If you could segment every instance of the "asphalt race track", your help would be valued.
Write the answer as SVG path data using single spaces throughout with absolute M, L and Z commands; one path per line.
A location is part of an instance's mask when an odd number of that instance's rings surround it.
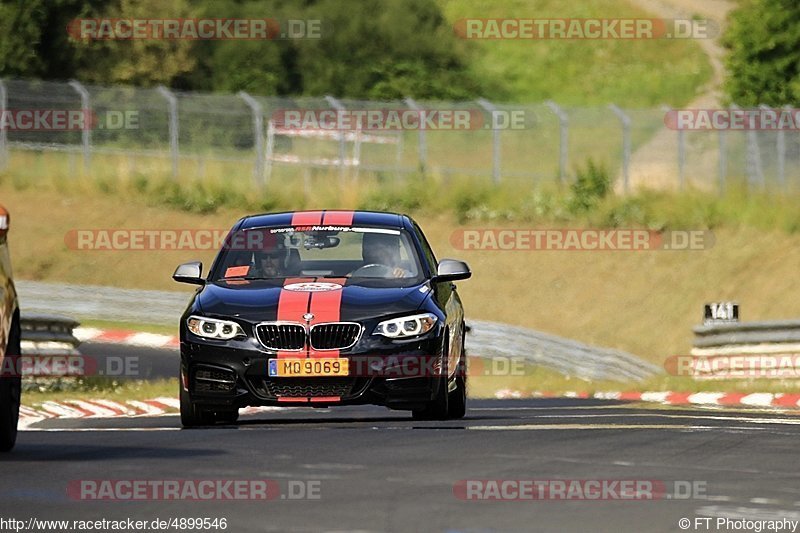
M 800 418 L 767 412 L 637 408 L 620 402 L 542 399 L 472 401 L 466 420 L 417 422 L 403 413 L 368 407 L 313 410 L 309 408 L 280 409 L 243 417 L 237 425 L 181 431 L 177 417 L 59 420 L 40 421 L 20 434 L 16 451 L 0 460 L 0 510 L 5 517 L 67 519 L 165 519 L 185 517 L 227 518 L 229 531 L 679 531 L 680 518 L 800 519 L 800 489 L 797 458 Z M 83 501 L 66 487 L 85 480 L 275 480 L 281 493 L 266 501 Z M 649 480 L 667 491 L 656 499 L 480 501 L 460 499 L 459 480 Z M 488 482 L 473 494 L 491 495 Z M 314 493 L 306 499 L 301 491 Z

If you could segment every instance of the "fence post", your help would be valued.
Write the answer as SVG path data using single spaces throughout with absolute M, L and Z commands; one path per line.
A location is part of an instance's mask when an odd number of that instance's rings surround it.
M 173 93 L 163 86 L 159 86 L 157 90 L 166 100 L 169 106 L 169 126 L 170 148 L 172 163 L 172 173 L 173 179 L 177 178 L 178 174 L 179 144 L 178 146 L 178 127 L 179 129 L 177 106 L 177 99 Z
M 490 114 L 492 129 L 492 179 L 495 184 L 499 183 L 501 178 L 500 173 L 501 158 L 500 153 L 500 130 L 495 123 L 495 114 L 497 110 L 496 106 L 487 100 L 482 98 L 477 100 L 478 104 L 486 110 Z
M 268 120 L 267 131 L 266 152 L 264 157 L 265 159 L 266 172 L 265 179 L 265 183 L 270 181 L 272 172 L 274 145 L 274 131 L 275 129 L 274 122 L 271 118 Z
M 782 189 L 783 188 L 784 180 L 783 171 L 783 167 L 785 148 L 785 141 L 782 129 L 779 127 L 776 136 L 776 160 L 777 180 Z M 768 113 L 777 125 L 778 113 L 767 105 L 761 104 L 758 108 L 766 115 Z
M 344 131 L 340 130 L 338 131 L 339 143 L 339 161 L 340 175 L 344 174 L 345 167 L 346 147 L 346 136 Z M 338 112 L 341 112 L 345 110 L 344 106 L 335 98 L 330 95 L 326 95 L 325 98 L 329 105 Z
M 776 170 L 778 185 L 781 190 L 785 190 L 785 157 L 786 153 L 785 132 L 778 122 L 778 113 L 765 105 L 759 106 L 764 110 L 770 110 L 774 116 L 777 130 L 776 137 Z M 791 113 L 791 107 L 785 105 L 783 109 Z
M 427 149 L 426 132 L 424 127 L 420 127 L 418 131 L 418 139 L 419 145 L 418 149 L 419 165 L 420 172 L 424 174 L 426 172 L 427 164 Z M 407 106 L 411 109 L 419 113 L 420 113 L 419 120 L 420 125 L 424 123 L 424 118 L 423 114 L 424 112 L 413 99 L 409 97 L 404 100 Z
M 782 190 L 786 190 L 785 166 L 786 152 L 785 130 L 781 127 L 778 127 L 777 140 L 777 145 L 778 169 L 777 167 L 779 185 Z M 788 105 L 783 108 L 788 113 L 792 113 L 792 108 Z
M 686 154 L 685 135 L 685 131 L 683 128 L 677 127 L 678 153 L 677 152 L 678 160 L 679 190 L 683 190 L 685 185 L 685 172 Z M 662 111 L 668 114 L 672 111 L 672 107 L 665 105 L 661 106 Z
M 82 84 L 75 80 L 70 80 L 69 84 L 81 98 L 81 105 L 84 118 L 82 133 L 83 158 L 84 170 L 87 174 L 89 172 L 91 160 L 91 125 L 92 118 L 90 96 L 88 92 Z
M 631 154 L 631 137 L 630 133 L 631 125 L 631 120 L 619 107 L 614 104 L 610 104 L 609 107 L 619 119 L 622 125 L 623 133 L 623 189 L 625 193 L 629 193 L 629 169 Z
M 720 195 L 724 195 L 726 191 L 727 167 L 727 131 L 721 128 L 718 133 L 718 139 L 719 145 L 718 149 L 719 159 L 719 165 L 718 170 L 719 174 L 718 178 L 719 180 L 719 191 Z
M 7 128 L 4 127 L 0 127 L 0 170 L 6 170 L 8 163 L 8 155 Z M 4 80 L 0 79 L 0 113 L 5 113 L 7 106 L 7 92 L 5 82 Z
M 760 150 L 756 133 L 752 128 L 746 128 L 745 136 L 746 140 L 745 160 L 745 164 L 748 182 L 748 188 L 755 184 L 762 186 L 764 185 L 764 178 L 762 165 L 761 161 Z M 732 103 L 731 109 L 735 111 L 739 111 L 742 109 L 737 105 Z
M 568 162 L 568 116 L 553 100 L 548 100 L 546 104 L 559 119 L 559 178 L 562 185 L 566 185 L 567 171 L 566 167 Z
M 257 186 L 265 186 L 264 165 L 264 131 L 263 108 L 260 103 L 245 91 L 240 91 L 238 94 L 250 108 L 253 116 L 253 126 L 255 150 L 254 175 L 254 180 Z

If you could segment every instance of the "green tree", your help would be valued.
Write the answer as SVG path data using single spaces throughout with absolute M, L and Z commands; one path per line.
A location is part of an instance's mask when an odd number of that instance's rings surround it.
M 276 0 L 242 3 L 235 0 L 202 0 L 204 17 L 260 17 L 280 20 L 321 20 L 322 37 L 316 38 L 258 41 L 220 41 L 199 43 L 198 69 L 186 78 L 187 85 L 197 88 L 228 91 L 245 90 L 260 94 L 317 96 L 330 93 L 341 97 L 386 99 L 407 96 L 419 98 L 467 98 L 480 94 L 480 86 L 468 73 L 468 44 L 456 37 L 434 0 L 349 0 L 344 4 L 338 0 L 310 0 L 301 3 Z
M 290 0 L 75 0 L 0 0 L 0 65 L 1 75 L 61 80 L 73 78 L 90 83 L 147 86 L 162 84 L 180 89 L 233 92 L 243 90 L 256 94 L 320 96 L 326 94 L 350 98 L 394 99 L 407 96 L 423 99 L 464 99 L 482 95 L 484 83 L 472 77 L 468 68 L 472 43 L 457 38 L 444 17 L 436 0 Z M 321 20 L 323 30 L 321 38 L 262 40 L 96 40 L 71 37 L 66 28 L 77 18 L 267 18 L 282 21 Z
M 730 52 L 727 61 L 728 77 L 725 84 L 726 93 L 731 102 L 748 107 L 764 104 L 773 106 L 796 105 L 800 99 L 800 3 L 795 0 L 744 0 L 742 4 L 731 13 L 729 26 L 724 37 L 724 43 Z
M 0 4 L 0 72 L 4 76 L 32 76 L 41 75 L 44 67 L 44 63 L 37 53 L 37 47 L 41 40 L 41 28 L 46 15 L 46 11 L 43 0 L 31 0 L 27 2 L 5 3 Z
M 469 55 L 468 43 L 456 37 L 451 26 L 446 21 L 437 3 L 432 0 L 355 0 L 347 3 L 348 9 L 342 9 L 342 3 L 336 0 L 320 0 L 309 7 L 306 14 L 311 18 L 316 17 L 323 21 L 328 30 L 323 39 L 306 39 L 295 42 L 298 52 L 296 65 L 298 78 L 302 80 L 302 93 L 312 95 L 328 92 L 342 96 L 361 98 L 395 98 L 409 96 L 423 99 L 468 98 L 481 94 L 481 86 L 470 74 L 467 67 Z
M 123 84 L 141 86 L 172 85 L 174 80 L 194 70 L 196 61 L 193 49 L 195 41 L 179 39 L 175 40 L 157 39 L 110 40 L 81 40 L 70 38 L 70 43 L 75 50 L 76 66 L 75 76 L 86 82 L 102 84 Z M 137 19 L 169 19 L 192 18 L 194 13 L 186 0 L 173 0 L 166 2 L 159 0 L 119 0 L 118 4 L 104 10 L 101 16 L 108 18 Z

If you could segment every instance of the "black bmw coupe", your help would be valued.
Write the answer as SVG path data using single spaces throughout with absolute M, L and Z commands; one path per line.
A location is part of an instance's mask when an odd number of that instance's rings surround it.
M 466 411 L 465 328 L 463 307 L 454 282 L 471 277 L 467 264 L 449 258 L 438 261 L 419 226 L 407 215 L 359 211 L 306 211 L 247 216 L 235 223 L 205 278 L 201 262 L 184 263 L 175 270 L 173 280 L 200 285 L 180 321 L 181 361 L 181 419 L 184 427 L 236 422 L 240 407 L 269 405 L 326 407 L 336 405 L 375 404 L 411 412 L 416 419 L 462 418 Z

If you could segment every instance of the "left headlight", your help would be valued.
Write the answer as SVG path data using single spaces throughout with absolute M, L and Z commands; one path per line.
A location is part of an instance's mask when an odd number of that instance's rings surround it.
M 418 336 L 428 332 L 433 328 L 438 319 L 433 313 L 425 313 L 416 315 L 401 317 L 380 322 L 376 327 L 373 334 L 378 334 L 390 338 L 401 338 Z
M 239 336 L 243 336 L 244 332 L 238 323 L 230 321 L 194 316 L 190 316 L 187 320 L 187 328 L 194 334 L 205 338 L 227 340 Z

